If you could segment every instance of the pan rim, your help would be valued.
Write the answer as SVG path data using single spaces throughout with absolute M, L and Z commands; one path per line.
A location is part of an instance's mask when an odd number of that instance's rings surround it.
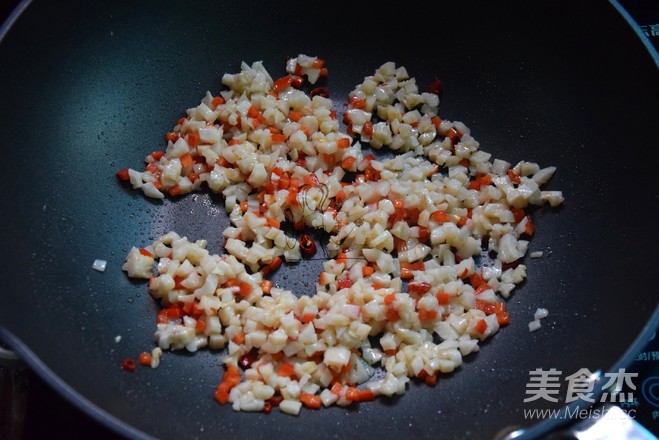
M 641 41 L 645 47 L 657 67 L 659 68 L 659 53 L 647 36 L 642 30 L 640 26 L 621 4 L 618 0 L 609 0 L 609 1 L 632 29 Z
M 7 18 L 0 26 L 0 44 L 6 36 L 13 25 L 26 8 L 32 3 L 32 0 L 22 0 L 14 9 Z
M 637 353 L 647 345 L 656 335 L 659 330 L 659 304 L 657 304 L 651 317 L 647 322 L 635 340 L 618 360 L 605 371 L 601 371 L 600 377 L 605 373 L 611 373 L 619 371 L 626 368 L 632 364 Z M 553 418 L 532 425 L 527 428 L 523 428 L 507 435 L 505 439 L 535 439 L 548 434 L 553 431 L 570 424 L 570 420 L 563 420 L 559 418 Z M 575 414 L 575 408 L 588 408 L 593 406 L 597 403 L 604 392 L 602 381 L 599 381 L 593 392 L 593 396 L 594 403 L 586 402 L 580 399 L 568 405 L 564 405 L 561 409 L 565 413 Z
M 67 401 L 71 403 L 79 410 L 90 417 L 97 422 L 116 433 L 129 439 L 139 439 L 150 440 L 155 438 L 139 430 L 122 420 L 112 415 L 86 398 L 68 384 L 53 371 L 31 350 L 16 336 L 4 327 L 0 326 L 0 340 L 7 344 L 30 369 L 35 374 L 57 393 Z

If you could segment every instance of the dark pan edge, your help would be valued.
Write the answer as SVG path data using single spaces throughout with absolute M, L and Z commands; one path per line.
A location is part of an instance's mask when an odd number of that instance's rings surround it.
M 0 43 L 8 33 L 13 24 L 33 0 L 22 0 L 15 8 L 7 18 L 0 26 Z
M 635 340 L 617 362 L 610 367 L 607 372 L 615 372 L 625 368 L 631 365 L 637 353 L 643 349 L 655 335 L 659 327 L 659 305 L 657 305 L 652 316 Z M 530 428 L 518 430 L 507 435 L 504 439 L 536 439 L 547 435 L 553 431 L 568 425 L 570 421 L 559 418 L 549 419 L 531 426 Z M 571 404 L 566 406 L 561 410 L 571 413 L 575 413 L 575 408 L 588 408 L 595 404 L 578 400 Z M 597 403 L 604 391 L 600 380 L 593 393 L 593 398 Z M 606 372 L 600 372 L 600 377 L 605 373 Z
M 642 30 L 638 24 L 633 18 L 622 6 L 617 0 L 608 0 L 617 11 L 627 22 L 637 35 L 648 51 L 653 60 L 659 69 L 659 54 L 656 49 L 652 43 Z
M 66 383 L 56 374 L 33 352 L 18 338 L 5 328 L 0 325 L 0 340 L 8 345 L 34 373 L 56 392 L 82 412 L 87 415 L 100 424 L 120 435 L 132 440 L 154 440 L 156 439 L 138 430 L 106 412 L 77 392 Z

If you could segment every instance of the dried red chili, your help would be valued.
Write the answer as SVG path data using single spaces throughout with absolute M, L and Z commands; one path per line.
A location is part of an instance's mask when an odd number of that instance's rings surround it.
M 242 369 L 247 369 L 251 367 L 252 363 L 256 361 L 257 359 L 257 355 L 256 355 L 252 352 L 248 352 L 241 356 L 238 363 Z
M 135 361 L 133 359 L 127 358 L 122 361 L 122 369 L 123 369 L 128 372 L 132 372 L 135 371 L 136 365 Z
M 435 79 L 435 80 L 431 82 L 428 88 L 429 92 L 437 95 L 441 94 L 442 90 L 442 83 L 439 79 Z
M 299 89 L 303 85 L 304 81 L 302 77 L 297 75 L 293 75 L 292 77 L 291 86 L 292 86 Z
M 318 87 L 311 90 L 309 95 L 312 99 L 315 96 L 320 96 L 325 98 L 329 98 L 330 94 L 328 89 L 323 87 Z
M 303 253 L 307 255 L 314 255 L 317 250 L 316 245 L 312 238 L 307 234 L 302 234 L 299 239 L 300 248 Z

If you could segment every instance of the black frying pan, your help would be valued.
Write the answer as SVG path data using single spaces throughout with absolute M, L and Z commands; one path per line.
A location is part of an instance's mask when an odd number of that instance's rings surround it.
M 659 85 L 655 61 L 612 3 L 545 2 L 532 5 L 495 2 L 435 2 L 431 5 L 408 3 L 381 6 L 271 2 L 149 1 L 71 2 L 29 1 L 0 43 L 0 107 L 3 196 L 0 200 L 3 296 L 0 312 L 1 335 L 48 383 L 100 422 L 129 437 L 192 438 L 327 438 L 370 435 L 379 438 L 491 437 L 521 426 L 529 437 L 557 428 L 562 422 L 524 419 L 523 409 L 553 406 L 547 402 L 523 403 L 530 370 L 555 368 L 569 375 L 581 368 L 604 372 L 624 367 L 657 323 L 656 260 L 657 183 L 655 155 Z M 435 388 L 413 384 L 404 396 L 349 408 L 302 412 L 299 417 L 238 413 L 213 401 L 213 391 L 221 376 L 220 354 L 205 350 L 195 354 L 167 353 L 160 368 L 128 374 L 120 368 L 121 360 L 152 346 L 156 306 L 142 283 L 133 283 L 119 270 L 127 251 L 172 229 L 193 239 L 209 238 L 211 251 L 221 251 L 218 235 L 227 222 L 220 199 L 205 192 L 173 201 L 153 202 L 118 184 L 114 172 L 123 167 L 139 168 L 146 153 L 163 146 L 162 137 L 189 106 L 197 105 L 206 90 L 219 91 L 221 74 L 237 72 L 241 61 L 261 60 L 273 74 L 283 73 L 284 58 L 302 53 L 324 57 L 331 72 L 326 85 L 337 101 L 384 61 L 396 61 L 424 84 L 440 77 L 445 85 L 440 112 L 447 119 L 465 121 L 484 150 L 513 163 L 522 159 L 559 167 L 548 188 L 563 190 L 567 200 L 561 209 L 540 209 L 533 213 L 537 229 L 531 248 L 546 251 L 540 260 L 527 260 L 528 278 L 509 301 L 512 323 Z M 313 288 L 303 275 L 316 261 L 283 269 L 276 281 L 302 291 Z M 540 332 L 528 333 L 527 324 L 537 307 L 551 311 Z M 95 273 L 90 266 L 97 257 L 109 261 L 106 273 Z

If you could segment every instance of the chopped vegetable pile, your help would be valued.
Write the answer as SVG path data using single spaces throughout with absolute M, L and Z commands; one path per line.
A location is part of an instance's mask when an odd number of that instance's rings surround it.
M 442 119 L 438 112 L 442 83 L 436 80 L 423 92 L 404 67 L 388 61 L 349 93 L 341 123 L 327 89 L 318 86 L 306 94 L 302 89 L 329 74 L 322 58 L 300 55 L 287 61 L 285 75 L 274 81 L 261 63 L 243 64 L 239 73 L 224 75 L 222 82 L 227 88 L 215 96 L 210 93 L 166 134 L 167 149 L 147 155 L 145 170 L 123 169 L 117 175 L 150 198 L 175 197 L 205 188 L 222 195 L 232 225 L 223 232 L 225 255 L 210 254 L 205 238 L 194 241 L 170 231 L 147 247 L 131 249 L 123 267 L 129 277 L 148 279 L 149 293 L 161 303 L 155 334 L 158 353 L 141 355 L 139 364 L 157 366 L 162 350 L 226 349 L 224 376 L 215 391 L 215 399 L 238 410 L 298 414 L 302 407 L 318 409 L 404 393 L 412 377 L 434 386 L 440 375 L 457 369 L 466 355 L 479 350 L 479 344 L 511 321 L 504 301 L 527 274 L 522 261 L 535 228 L 527 209 L 532 205 L 560 205 L 563 200 L 562 192 L 541 190 L 556 170 L 525 161 L 513 165 L 482 150 L 463 123 Z M 322 229 L 331 237 L 325 247 L 330 255 L 319 274 L 315 294 L 293 292 L 268 280 L 270 274 L 319 251 L 305 230 Z M 373 152 L 380 148 L 395 153 L 387 158 Z

